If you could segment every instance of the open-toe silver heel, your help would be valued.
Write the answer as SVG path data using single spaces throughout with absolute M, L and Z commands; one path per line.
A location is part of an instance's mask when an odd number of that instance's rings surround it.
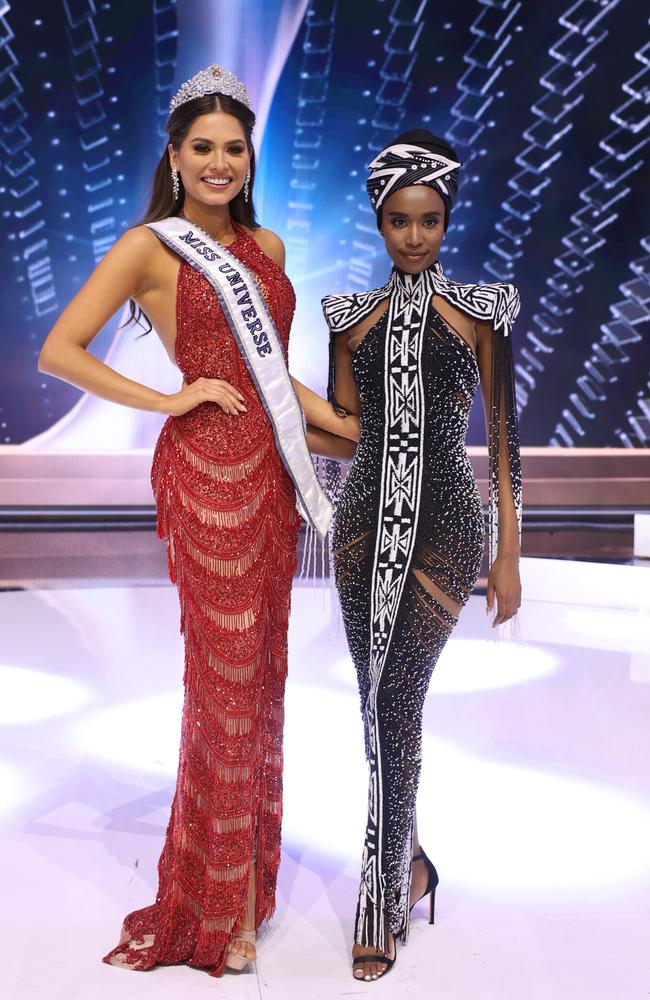
M 230 970 L 239 972 L 243 970 L 249 962 L 255 961 L 255 959 L 248 958 L 235 952 L 230 951 L 226 957 L 225 966 Z M 256 943 L 256 933 L 252 930 L 240 930 L 234 940 L 242 940 L 254 946 Z

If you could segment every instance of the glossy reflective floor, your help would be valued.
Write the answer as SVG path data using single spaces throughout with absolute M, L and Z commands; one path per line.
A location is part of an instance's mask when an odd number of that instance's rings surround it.
M 363 996 L 497 1000 L 639 1000 L 650 992 L 647 954 L 650 926 L 650 568 L 524 560 L 525 605 L 520 614 L 522 641 L 490 641 L 482 597 L 473 597 L 435 672 L 426 709 L 419 824 L 421 840 L 440 871 L 436 926 L 429 926 L 422 906 L 394 969 L 383 982 L 367 984 L 352 980 L 348 960 L 364 822 L 365 770 L 354 676 L 341 630 L 331 623 L 328 593 L 297 584 L 294 591 L 287 712 L 284 847 L 276 917 L 260 939 L 257 963 L 247 973 L 216 979 L 181 966 L 140 975 L 106 966 L 98 959 L 116 942 L 123 913 L 151 901 L 174 782 L 180 717 L 182 661 L 175 590 L 161 585 L 0 593 L 0 807 L 3 830 L 0 989 L 12 1000 L 28 998 L 240 998 L 282 1000 Z

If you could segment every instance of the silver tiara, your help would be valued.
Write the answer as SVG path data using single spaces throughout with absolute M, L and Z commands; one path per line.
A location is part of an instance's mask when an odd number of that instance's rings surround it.
M 251 101 L 245 85 L 234 74 L 215 64 L 202 70 L 186 81 L 182 85 L 170 103 L 170 114 L 183 104 L 196 98 L 210 94 L 217 93 L 234 98 L 252 111 Z

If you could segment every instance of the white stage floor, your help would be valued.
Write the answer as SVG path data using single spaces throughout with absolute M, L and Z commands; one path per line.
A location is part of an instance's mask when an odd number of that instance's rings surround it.
M 0 988 L 7 998 L 122 1000 L 209 997 L 284 1000 L 363 996 L 495 1000 L 639 1000 L 649 993 L 648 946 L 650 939 L 650 568 L 524 560 L 526 602 L 520 615 L 524 644 L 488 642 L 483 598 L 473 597 L 434 675 L 425 713 L 424 763 L 419 806 L 420 839 L 441 873 L 434 928 L 420 908 L 394 970 L 380 983 L 355 982 L 348 959 L 364 825 L 365 771 L 356 689 L 343 635 L 332 630 L 325 593 L 297 585 L 294 591 L 287 704 L 284 845 L 276 916 L 258 943 L 258 963 L 247 973 L 218 980 L 182 966 L 138 974 L 102 965 L 99 957 L 116 942 L 123 914 L 152 901 L 176 769 L 182 666 L 176 593 L 167 586 L 0 593 L 0 808 L 4 842 L 0 855 L 2 892 Z

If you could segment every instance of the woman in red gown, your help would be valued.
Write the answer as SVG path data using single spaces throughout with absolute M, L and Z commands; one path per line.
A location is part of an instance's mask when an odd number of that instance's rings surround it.
M 40 369 L 115 402 L 169 414 L 155 449 L 152 473 L 160 536 L 167 540 L 170 574 L 178 589 L 185 646 L 185 692 L 178 777 L 165 844 L 159 863 L 159 888 L 154 904 L 126 916 L 119 944 L 104 961 L 142 971 L 158 964 L 187 963 L 219 976 L 226 965 L 238 969 L 255 957 L 255 930 L 274 910 L 281 835 L 283 699 L 287 665 L 287 628 L 299 522 L 294 486 L 277 448 L 273 427 L 211 283 L 189 263 L 176 255 L 144 225 L 128 231 L 110 251 L 50 332 L 39 359 Z M 180 213 L 214 245 L 224 247 L 253 275 L 267 305 L 286 358 L 296 296 L 283 270 L 284 252 L 278 236 L 256 226 L 251 195 L 255 166 L 251 135 L 254 119 L 243 84 L 216 66 L 187 81 L 174 100 L 168 126 L 170 142 L 156 174 L 147 223 Z M 132 312 L 149 319 L 185 378 L 180 392 L 167 396 L 125 378 L 89 354 L 86 347 L 125 300 L 133 301 Z M 340 425 L 327 402 L 293 381 L 308 422 L 309 446 L 334 454 L 349 455 L 355 445 L 328 434 Z M 359 429 L 349 425 L 344 432 L 354 439 Z

